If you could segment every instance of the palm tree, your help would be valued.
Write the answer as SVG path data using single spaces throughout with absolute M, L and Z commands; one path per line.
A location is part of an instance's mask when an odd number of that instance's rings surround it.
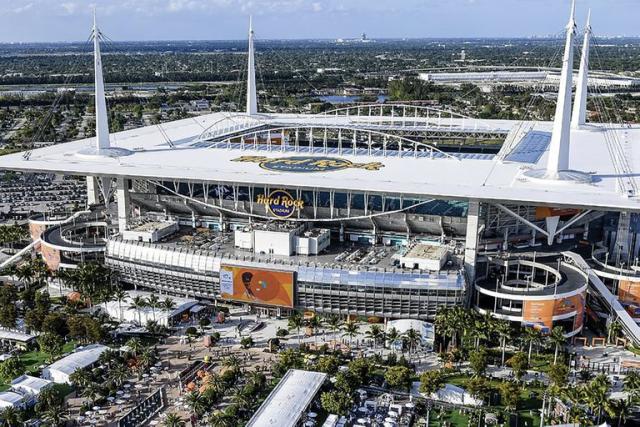
M 343 336 L 345 336 L 349 337 L 349 344 L 351 347 L 353 337 L 357 336 L 358 332 L 358 327 L 356 323 L 354 322 L 348 322 L 344 324 L 343 329 Z
M 175 310 L 176 306 L 175 302 L 172 298 L 168 297 L 161 302 L 161 308 L 162 308 L 167 311 L 171 312 L 171 311 Z
M 378 343 L 384 335 L 384 333 L 382 329 L 379 325 L 375 324 L 374 324 L 370 326 L 369 330 L 365 332 L 365 334 L 368 338 L 372 340 L 374 345 L 374 348 L 376 348 Z
M 141 296 L 138 295 L 133 298 L 129 306 L 129 309 L 135 310 L 137 314 L 138 318 L 138 325 L 142 325 L 141 316 L 141 309 L 147 306 L 147 303 L 145 298 Z
M 554 366 L 557 362 L 557 359 L 559 350 L 561 346 L 565 344 L 566 339 L 563 328 L 559 326 L 557 326 L 552 329 L 550 334 L 548 336 L 549 341 L 555 346 L 554 355 Z
M 60 427 L 66 424 L 67 415 L 64 406 L 60 405 L 53 405 L 48 407 L 42 415 L 42 419 L 50 426 L 55 427 Z
M 405 338 L 407 341 L 409 345 L 409 351 L 410 355 L 414 351 L 416 346 L 421 342 L 421 336 L 419 332 L 412 328 L 410 328 L 405 334 Z
M 114 300 L 118 302 L 119 312 L 119 319 L 122 323 L 123 318 L 122 303 L 123 303 L 127 300 L 128 296 L 128 295 L 124 289 L 120 288 L 116 288 L 116 289 L 113 294 L 113 296 Z
M 500 340 L 501 348 L 501 365 L 504 366 L 505 362 L 505 358 L 506 346 L 507 342 L 511 337 L 512 329 L 509 321 L 503 320 L 499 320 L 495 325 L 494 329 L 498 336 Z
M 196 391 L 192 391 L 185 396 L 185 401 L 187 405 L 194 415 L 195 415 L 199 418 L 204 414 L 207 408 L 206 402 L 200 393 Z
M 122 386 L 125 383 L 129 376 L 129 372 L 126 366 L 122 364 L 119 364 L 109 370 L 108 375 L 109 380 L 118 388 Z
M 308 319 L 306 321 L 306 326 L 311 329 L 312 333 L 314 337 L 314 343 L 317 343 L 317 338 L 316 333 L 318 329 L 322 326 L 322 321 L 320 317 L 316 314 L 314 312 L 314 315 Z
M 234 370 L 238 370 L 240 367 L 241 363 L 239 358 L 234 355 L 230 355 L 230 356 L 225 358 L 222 363 L 223 366 L 230 369 Z
M 69 376 L 70 382 L 74 385 L 81 389 L 87 387 L 92 381 L 91 377 L 89 373 L 86 369 L 78 369 Z
M 140 351 L 143 347 L 142 343 L 141 342 L 138 338 L 130 338 L 125 344 L 125 345 L 133 355 L 135 358 Z
M 93 382 L 87 383 L 82 391 L 81 396 L 89 400 L 90 405 L 93 406 L 95 402 L 100 394 L 100 388 L 97 384 Z
M 156 321 L 156 310 L 159 306 L 160 302 L 158 298 L 154 293 L 147 298 L 147 304 L 152 310 L 153 320 Z
M 624 380 L 624 384 L 623 388 L 628 394 L 630 402 L 636 402 L 640 396 L 640 373 L 637 371 L 629 371 Z
M 584 401 L 592 412 L 597 418 L 596 424 L 599 424 L 602 416 L 602 412 L 610 412 L 612 411 L 611 407 L 612 403 L 608 396 L 610 387 L 609 379 L 603 374 L 599 375 L 584 387 Z
M 299 312 L 296 311 L 289 317 L 288 322 L 288 327 L 292 329 L 296 329 L 297 331 L 298 339 L 298 343 L 300 347 L 301 343 L 300 329 L 304 324 L 304 320 L 302 316 Z
M 529 365 L 531 362 L 532 350 L 534 345 L 538 345 L 542 340 L 542 335 L 540 330 L 536 328 L 532 327 L 526 327 L 524 331 L 524 340 L 528 345 L 528 359 Z
M 398 332 L 394 327 L 391 327 L 386 333 L 386 337 L 389 344 L 394 350 L 395 353 L 395 349 L 394 345 L 396 341 L 400 338 L 400 334 Z
M 627 418 L 629 414 L 631 409 L 631 405 L 629 401 L 624 399 L 612 400 L 606 411 L 611 418 L 617 418 L 618 420 L 617 426 L 620 427 L 622 423 L 626 424 Z
M 4 408 L 0 413 L 0 419 L 2 419 L 2 426 L 7 427 L 18 427 L 22 425 L 23 417 L 23 413 L 18 408 L 11 406 Z
M 184 427 L 186 426 L 186 422 L 178 415 L 174 413 L 168 413 L 163 423 L 164 427 Z
M 342 322 L 342 321 L 338 315 L 331 315 L 326 319 L 326 323 L 329 328 L 332 332 L 333 336 L 334 344 L 333 346 L 335 351 L 335 346 L 336 332 L 340 329 Z
M 235 420 L 226 413 L 220 410 L 216 410 L 211 413 L 208 418 L 208 425 L 211 427 L 232 427 L 236 425 Z
M 622 325 L 617 320 L 611 322 L 608 327 L 608 331 L 607 342 L 611 343 L 613 339 L 618 337 L 622 331 Z

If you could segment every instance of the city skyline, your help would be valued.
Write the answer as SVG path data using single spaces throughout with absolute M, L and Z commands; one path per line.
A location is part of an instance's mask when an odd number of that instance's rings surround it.
M 568 0 L 454 0 L 447 2 L 439 0 L 406 0 L 400 5 L 380 1 L 342 0 L 108 0 L 97 2 L 82 1 L 17 0 L 0 4 L 0 42 L 35 42 L 76 41 L 86 39 L 91 24 L 91 11 L 95 3 L 102 30 L 115 40 L 233 40 L 245 38 L 249 15 L 254 15 L 257 39 L 321 39 L 354 38 L 365 32 L 370 38 L 422 38 L 529 37 L 553 35 L 562 33 L 569 4 Z M 640 12 L 640 3 L 629 0 L 582 0 L 577 3 L 577 19 L 581 29 L 589 7 L 593 12 L 593 24 L 595 36 L 638 36 L 634 19 Z

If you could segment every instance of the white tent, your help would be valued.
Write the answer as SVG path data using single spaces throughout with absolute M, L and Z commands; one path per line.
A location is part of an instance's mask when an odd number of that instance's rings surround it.
M 25 374 L 15 379 L 11 383 L 11 391 L 22 394 L 30 405 L 37 401 L 37 396 L 45 389 L 53 384 L 53 382 L 49 380 L 31 376 Z
M 431 394 L 430 398 L 454 404 L 472 406 L 482 406 L 483 401 L 475 398 L 468 393 L 463 388 L 450 384 L 444 384 L 446 385 L 436 392 Z
M 77 351 L 59 360 L 43 369 L 42 378 L 58 383 L 66 383 L 70 384 L 69 376 L 77 370 L 86 368 L 96 363 L 100 355 L 110 347 L 98 344 L 93 344 L 77 350 Z
M 159 307 L 154 308 L 150 307 L 144 307 L 137 309 L 130 308 L 133 298 L 139 296 L 146 299 L 153 294 L 150 292 L 132 291 L 128 291 L 126 299 L 122 302 L 112 301 L 100 305 L 100 309 L 105 310 L 110 317 L 124 322 L 140 323 L 144 326 L 149 320 L 155 320 L 159 325 L 170 326 L 170 319 L 175 318 L 198 304 L 198 300 L 171 296 L 169 297 L 156 294 L 162 302 L 166 297 L 174 301 L 176 309 L 170 311 Z
M 6 392 L 0 392 L 0 408 L 5 409 L 3 408 L 14 407 L 19 408 L 24 406 L 24 397 L 17 393 L 8 391 Z

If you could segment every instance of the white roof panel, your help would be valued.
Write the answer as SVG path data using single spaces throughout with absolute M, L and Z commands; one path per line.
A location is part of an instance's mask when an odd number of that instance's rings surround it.
M 448 199 L 514 202 L 570 207 L 589 207 L 613 210 L 640 211 L 639 198 L 622 196 L 620 182 L 636 182 L 636 171 L 640 171 L 640 126 L 619 126 L 605 132 L 601 126 L 592 126 L 584 130 L 572 130 L 569 168 L 591 173 L 594 177 L 592 184 L 540 183 L 523 180 L 522 174 L 527 168 L 545 168 L 548 151 L 540 154 L 541 142 L 537 141 L 522 162 L 503 162 L 491 156 L 463 156 L 459 159 L 436 157 L 395 156 L 343 155 L 300 152 L 296 153 L 273 151 L 246 149 L 199 148 L 184 142 L 197 141 L 203 130 L 227 117 L 221 113 L 163 124 L 163 131 L 153 126 L 112 134 L 113 145 L 136 151 L 131 155 L 118 158 L 89 158 L 77 156 L 78 151 L 94 144 L 93 138 L 34 150 L 28 161 L 19 153 L 0 157 L 0 169 L 30 171 L 44 171 L 83 175 L 101 175 L 203 182 L 253 184 L 273 187 L 330 189 L 361 192 L 401 194 Z M 383 166 L 379 171 L 357 168 L 311 173 L 301 173 L 265 170 L 256 163 L 233 161 L 243 156 L 262 156 L 272 159 L 295 156 L 341 157 L 355 163 L 381 162 Z M 342 116 L 272 115 L 263 117 L 263 121 L 272 125 L 303 126 L 350 126 L 363 118 Z M 502 120 L 485 120 L 482 125 L 493 129 L 510 130 L 519 122 Z M 551 122 L 536 122 L 532 130 L 543 133 L 551 131 Z M 183 142 L 174 149 L 167 145 L 163 132 L 173 141 Z
M 91 344 L 53 363 L 46 368 L 51 371 L 54 370 L 70 375 L 77 370 L 85 368 L 96 362 L 101 354 L 110 347 L 98 344 Z
M 249 421 L 246 427 L 292 427 L 296 426 L 299 419 L 304 411 L 315 397 L 327 377 L 326 373 L 291 369 L 286 374 L 267 398 Z

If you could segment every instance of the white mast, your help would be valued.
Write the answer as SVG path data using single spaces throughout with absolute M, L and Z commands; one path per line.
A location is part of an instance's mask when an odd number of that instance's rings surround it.
M 248 67 L 247 86 L 246 113 L 249 115 L 255 115 L 258 113 L 257 104 L 255 71 L 254 46 L 254 33 L 252 23 L 252 17 L 250 17 L 248 50 Z
M 568 170 L 570 135 L 570 130 L 572 91 L 573 67 L 574 50 L 573 47 L 576 27 L 575 18 L 575 0 L 572 3 L 570 18 L 566 28 L 566 41 L 556 109 L 551 140 L 549 148 L 549 154 L 546 171 L 546 178 L 551 179 L 560 179 L 559 171 Z
M 109 132 L 109 127 L 106 103 L 105 97 L 103 76 L 100 47 L 100 38 L 101 34 L 97 26 L 95 8 L 94 11 L 94 18 L 92 34 L 94 45 L 94 63 L 95 85 L 95 108 L 96 130 L 96 151 L 99 152 L 110 147 Z
M 586 109 L 588 90 L 589 58 L 590 41 L 592 32 L 590 21 L 591 19 L 591 11 L 589 10 L 587 21 L 584 32 L 584 37 L 578 81 L 576 87 L 576 94 L 573 109 L 572 120 L 571 124 L 573 128 L 578 128 L 586 123 Z

